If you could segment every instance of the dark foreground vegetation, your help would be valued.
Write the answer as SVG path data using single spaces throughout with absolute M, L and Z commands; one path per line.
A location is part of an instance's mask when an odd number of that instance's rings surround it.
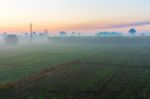
M 42 44 L 20 45 L 12 46 L 8 48 L 4 48 L 0 49 L 0 99 L 150 99 L 150 41 L 150 37 L 119 37 L 107 38 L 81 37 L 79 38 L 50 38 L 50 42 Z M 2 47 L 8 47 L 7 45 Z

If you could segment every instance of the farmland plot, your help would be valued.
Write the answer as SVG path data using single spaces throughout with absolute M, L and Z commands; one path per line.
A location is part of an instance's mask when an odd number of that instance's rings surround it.
M 150 97 L 150 62 L 150 47 L 147 45 L 120 45 L 96 45 L 86 44 L 82 45 L 79 44 L 75 45 L 49 45 L 51 46 L 43 45 L 35 46 L 35 48 L 30 48 L 24 51 L 22 58 L 22 49 L 19 49 L 20 53 L 12 55 L 15 52 L 10 52 L 9 56 L 1 57 L 0 59 L 4 61 L 1 62 L 1 74 L 5 74 L 0 76 L 1 80 L 0 93 L 0 99 L 10 99 L 10 97 L 13 99 L 75 99 L 149 99 Z M 19 76 L 16 74 L 16 70 L 20 71 Z M 5 62 L 4 59 L 9 59 L 9 63 Z M 37 48 L 42 46 L 41 50 L 37 50 Z M 17 60 L 20 65 L 15 64 Z M 11 54 L 14 58 L 9 58 Z M 7 67 L 3 66 L 4 64 L 9 66 Z M 25 65 L 22 64 L 25 63 Z

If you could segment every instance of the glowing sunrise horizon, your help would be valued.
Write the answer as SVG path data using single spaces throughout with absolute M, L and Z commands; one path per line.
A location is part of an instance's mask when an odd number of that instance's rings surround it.
M 150 12 L 149 14 L 150 5 L 149 7 L 150 1 L 148 0 L 0 0 L 0 33 L 7 32 L 12 32 L 19 33 L 28 32 L 29 30 L 29 25 L 32 21 L 34 31 L 40 32 L 46 29 L 53 33 L 54 32 L 65 31 L 72 32 L 70 31 L 81 32 L 87 32 L 110 31 L 115 31 L 122 32 L 126 33 L 130 28 L 134 28 L 138 29 L 139 32 L 150 32 Z

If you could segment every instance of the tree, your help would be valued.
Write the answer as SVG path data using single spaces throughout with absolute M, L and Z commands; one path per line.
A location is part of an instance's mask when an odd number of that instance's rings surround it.
M 18 40 L 17 35 L 13 34 L 10 34 L 6 36 L 4 40 L 6 44 L 17 44 L 18 42 Z
M 135 35 L 135 34 L 137 31 L 133 28 L 129 30 L 129 32 L 131 35 Z

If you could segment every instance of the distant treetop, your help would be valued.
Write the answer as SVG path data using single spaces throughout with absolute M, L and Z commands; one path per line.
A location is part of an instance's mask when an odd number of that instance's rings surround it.
M 132 28 L 129 30 L 129 32 L 130 34 L 135 35 L 136 31 L 137 33 L 136 29 Z

